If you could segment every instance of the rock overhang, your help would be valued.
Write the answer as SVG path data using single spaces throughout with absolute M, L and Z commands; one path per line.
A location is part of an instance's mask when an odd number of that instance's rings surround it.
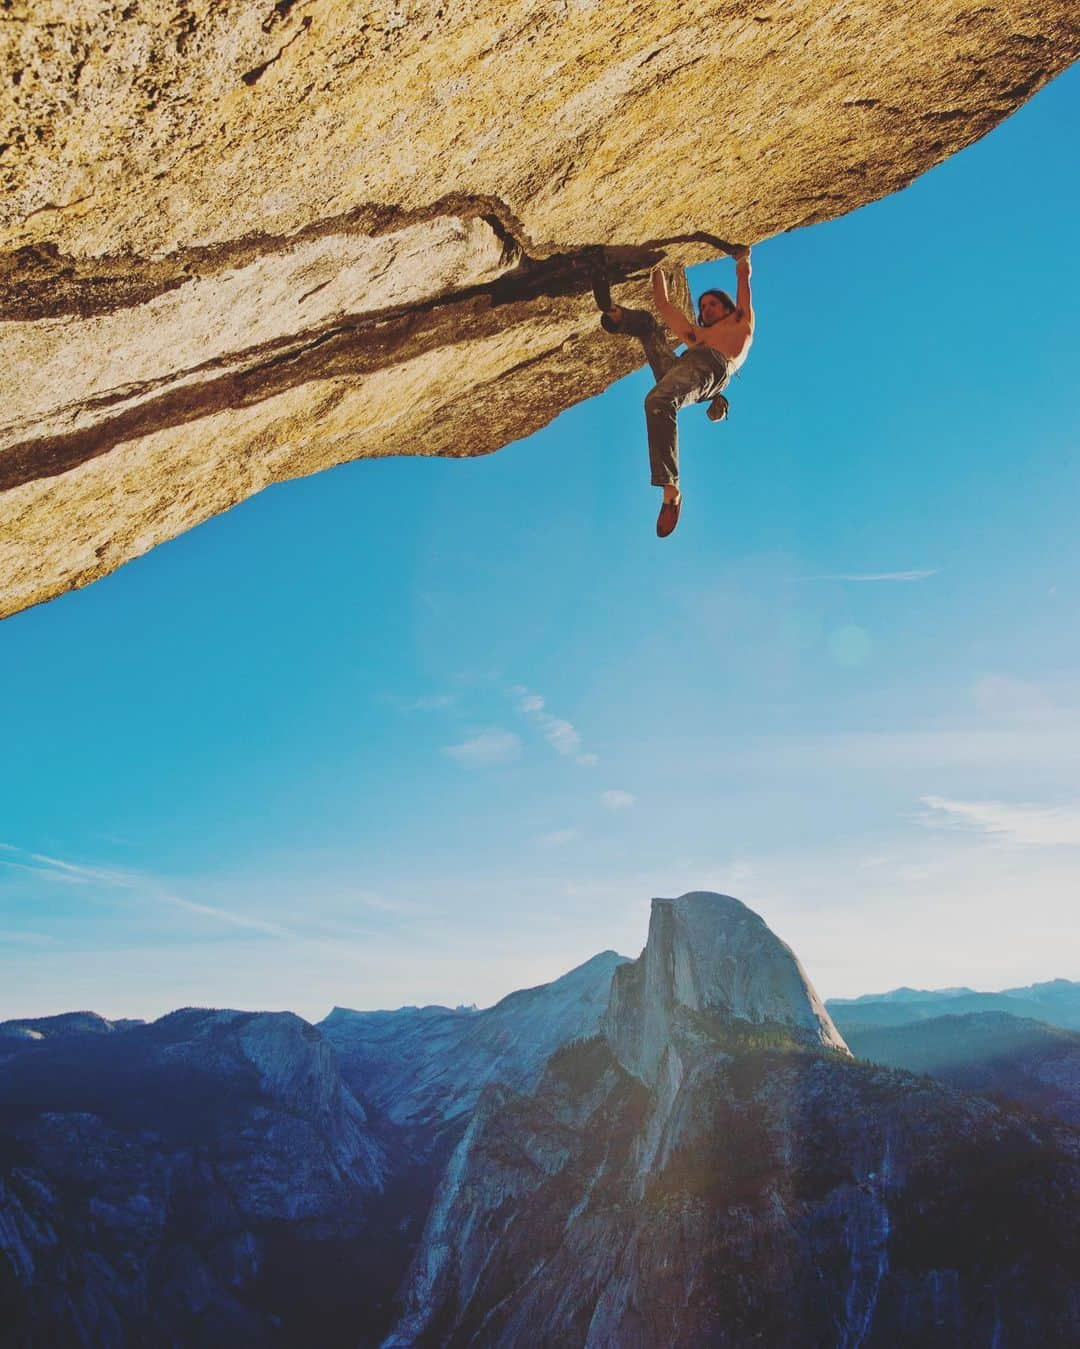
M 650 259 L 685 265 L 711 254 L 698 231 L 747 242 L 842 213 L 896 189 L 994 126 L 1080 51 L 1074 6 L 1006 0 L 974 9 L 942 0 L 913 11 L 870 0 L 838 9 L 822 0 L 752 5 L 678 1 L 653 14 L 578 1 L 455 9 L 426 2 L 374 11 L 335 0 L 238 8 L 213 0 L 197 12 L 178 0 L 78 7 L 58 1 L 3 24 L 8 130 L 0 214 L 0 337 L 4 426 L 0 430 L 0 616 L 88 582 L 269 484 L 351 459 L 409 453 L 460 456 L 494 451 L 633 369 L 634 351 L 597 333 L 585 262 L 595 244 L 637 252 L 615 268 L 622 298 L 636 297 Z

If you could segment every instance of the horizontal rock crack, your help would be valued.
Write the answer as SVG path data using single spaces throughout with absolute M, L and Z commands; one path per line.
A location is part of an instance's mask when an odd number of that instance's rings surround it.
M 125 442 L 227 410 L 248 407 L 314 380 L 359 378 L 443 348 L 492 336 L 531 317 L 527 307 L 542 299 L 550 305 L 579 304 L 590 291 L 600 256 L 613 283 L 640 279 L 647 269 L 661 261 L 666 245 L 697 244 L 726 253 L 735 246 L 707 232 L 698 231 L 630 246 L 588 246 L 538 259 L 526 255 L 486 200 L 482 215 L 503 239 L 507 253 L 519 256 L 518 266 L 498 279 L 428 300 L 341 320 L 211 360 L 148 383 L 130 385 L 56 411 L 72 418 L 128 404 L 88 426 L 52 435 L 32 437 L 9 445 L 0 453 L 0 491 L 67 472 Z

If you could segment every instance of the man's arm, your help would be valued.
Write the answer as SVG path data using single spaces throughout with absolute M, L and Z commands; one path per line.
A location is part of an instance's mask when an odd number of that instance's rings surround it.
M 671 332 L 681 341 L 692 343 L 699 340 L 697 329 L 676 306 L 671 303 L 668 292 L 666 278 L 662 269 L 658 266 L 652 269 L 651 277 L 654 301 L 658 311 Z
M 752 329 L 754 322 L 750 283 L 751 272 L 750 249 L 746 248 L 735 252 L 735 262 L 737 286 L 736 301 L 736 309 Z

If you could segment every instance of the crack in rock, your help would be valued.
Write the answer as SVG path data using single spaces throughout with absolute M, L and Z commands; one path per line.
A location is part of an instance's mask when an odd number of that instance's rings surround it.
M 385 203 L 366 203 L 317 221 L 289 235 L 255 234 L 228 241 L 180 249 L 158 260 L 123 254 L 86 259 L 62 254 L 53 242 L 30 245 L 0 255 L 0 322 L 58 317 L 67 314 L 89 317 L 144 303 L 197 277 L 240 268 L 267 254 L 331 235 L 359 235 L 375 238 L 444 217 L 483 220 L 502 241 L 508 257 L 529 252 L 533 248 L 526 230 L 506 203 L 493 196 L 453 193 L 439 198 L 427 206 L 406 208 Z
M 295 333 L 176 372 L 158 382 L 176 385 L 154 395 L 153 384 L 133 385 L 63 408 L 63 416 L 72 421 L 126 402 L 125 407 L 74 430 L 7 443 L 0 453 L 0 491 L 61 474 L 126 442 L 227 410 L 247 407 L 307 383 L 330 378 L 360 378 L 440 348 L 449 350 L 462 341 L 484 340 L 528 321 L 530 306 L 574 299 L 582 309 L 590 296 L 598 247 L 591 246 L 538 260 L 523 256 L 517 266 L 494 280 L 407 305 L 393 306 Z M 661 245 L 676 242 L 706 243 L 711 247 L 729 247 L 708 233 L 696 232 L 676 239 L 604 249 L 611 283 L 638 282 L 663 256 Z M 332 284 L 329 280 L 307 292 L 306 298 Z M 192 380 L 218 367 L 215 377 Z
M 281 59 L 284 54 L 307 30 L 312 24 L 312 16 L 305 16 L 301 21 L 300 29 L 281 47 L 275 55 L 258 66 L 244 73 L 241 77 L 243 83 L 250 87 L 255 85 L 261 78 L 265 71 Z

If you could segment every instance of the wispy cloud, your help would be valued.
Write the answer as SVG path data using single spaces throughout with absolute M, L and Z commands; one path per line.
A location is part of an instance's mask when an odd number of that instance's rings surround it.
M 608 789 L 601 794 L 601 802 L 608 810 L 617 811 L 632 808 L 636 802 L 635 796 L 627 791 L 619 789 Z
M 26 851 L 4 843 L 4 851 L 16 854 L 14 858 L 0 858 L 0 865 L 35 874 L 42 878 L 61 883 L 80 885 L 93 883 L 122 888 L 131 888 L 135 874 L 131 872 L 71 862 L 45 855 Z
M 46 878 L 51 881 L 64 884 L 77 885 L 85 883 L 79 877 L 66 874 L 62 872 L 51 872 L 47 869 L 27 863 L 14 860 L 0 858 L 0 866 L 11 869 L 30 873 L 36 876 Z
M 940 568 L 918 569 L 897 572 L 824 574 L 792 578 L 800 582 L 853 582 L 858 583 L 881 582 L 918 582 L 940 573 Z
M 546 698 L 522 685 L 513 685 L 507 691 L 515 699 L 518 710 L 527 717 L 541 730 L 549 744 L 561 755 L 572 758 L 582 767 L 592 767 L 599 763 L 599 758 L 595 753 L 583 751 L 581 734 L 570 721 L 553 715 L 547 709 Z
M 1003 840 L 1021 844 L 1039 846 L 1080 846 L 1080 804 L 1058 807 L 1033 804 L 1011 804 L 999 801 L 963 801 L 925 795 L 921 800 L 929 809 L 929 813 L 921 817 L 923 823 L 931 827 L 967 829 Z
M 559 753 L 566 756 L 572 756 L 580 753 L 581 743 L 581 737 L 575 727 L 568 721 L 551 717 L 547 723 L 544 731 L 545 737 L 552 746 Z
M 422 915 L 430 911 L 428 907 L 414 901 L 402 900 L 386 896 L 380 893 L 365 891 L 351 894 L 349 898 L 363 907 L 379 913 L 412 916 Z
M 153 890 L 151 896 L 161 902 L 238 928 L 256 931 L 277 937 L 289 939 L 295 936 L 292 932 L 279 924 L 267 921 L 254 916 L 250 916 L 189 900 L 164 890 Z
M 443 753 L 468 767 L 482 767 L 506 763 L 517 759 L 521 752 L 521 740 L 516 734 L 499 728 L 490 728 L 459 744 L 443 747 Z
M 147 873 L 132 869 L 116 869 L 67 860 L 18 848 L 9 844 L 2 844 L 4 851 L 16 855 L 12 857 L 0 857 L 0 865 L 30 873 L 43 880 L 68 884 L 95 886 L 108 890 L 119 890 L 164 906 L 179 908 L 229 925 L 287 938 L 294 935 L 281 925 L 250 915 L 191 900 L 177 894 L 159 879 Z
M 581 834 L 580 830 L 573 828 L 567 828 L 550 832 L 543 835 L 537 840 L 541 847 L 550 848 L 556 848 L 564 846 L 580 838 Z

